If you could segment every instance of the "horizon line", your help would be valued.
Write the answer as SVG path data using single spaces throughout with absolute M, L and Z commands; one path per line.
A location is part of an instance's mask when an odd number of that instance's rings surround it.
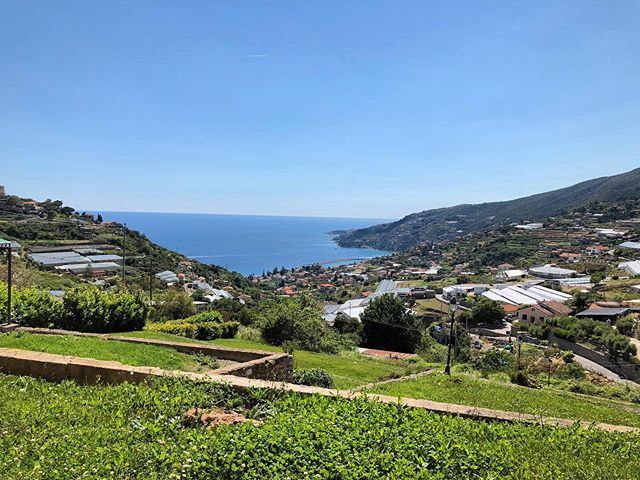
M 345 216 L 334 216 L 312 215 L 302 215 L 298 214 L 294 215 L 263 214 L 241 213 L 223 213 L 201 212 L 164 211 L 125 210 L 111 210 L 89 209 L 76 209 L 75 212 L 93 212 L 102 214 L 105 213 L 133 213 L 156 214 L 172 214 L 195 215 L 207 215 L 230 216 L 243 216 L 266 217 L 300 218 L 314 218 L 337 219 L 375 220 L 388 221 L 395 221 L 399 219 L 395 218 L 369 217 Z

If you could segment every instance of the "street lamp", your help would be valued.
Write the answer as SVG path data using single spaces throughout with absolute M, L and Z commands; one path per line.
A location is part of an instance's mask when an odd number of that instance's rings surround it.
M 455 313 L 458 307 L 457 300 L 455 297 L 450 300 L 449 307 L 451 314 L 451 318 L 449 338 L 448 346 L 447 363 L 444 372 L 445 374 L 450 375 L 451 355 L 453 340 L 453 333 L 455 317 Z
M 7 289 L 7 324 L 11 324 L 12 320 L 12 296 L 12 246 L 11 242 L 0 238 L 0 252 L 6 253 L 7 257 Z

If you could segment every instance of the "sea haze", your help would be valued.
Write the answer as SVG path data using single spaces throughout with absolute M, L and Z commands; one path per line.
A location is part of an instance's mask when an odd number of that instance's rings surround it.
M 389 221 L 384 219 L 332 218 L 237 215 L 121 212 L 101 212 L 105 221 L 117 221 L 143 233 L 154 242 L 205 263 L 215 264 L 246 275 L 257 274 L 283 266 L 288 268 L 317 263 L 328 265 L 344 264 L 388 254 L 384 251 L 371 249 L 343 248 L 335 244 L 329 232 L 349 229 L 362 228 Z

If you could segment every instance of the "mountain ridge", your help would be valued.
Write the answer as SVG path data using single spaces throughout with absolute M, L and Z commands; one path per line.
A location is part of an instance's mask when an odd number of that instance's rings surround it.
M 479 232 L 506 223 L 531 221 L 551 216 L 597 201 L 611 201 L 640 197 L 640 167 L 628 172 L 588 180 L 563 188 L 506 201 L 488 202 L 477 204 L 462 204 L 449 207 L 443 207 L 410 214 L 397 221 L 342 233 L 335 238 L 338 244 L 345 247 L 367 247 L 393 251 L 403 250 L 422 243 L 448 240 L 465 234 Z

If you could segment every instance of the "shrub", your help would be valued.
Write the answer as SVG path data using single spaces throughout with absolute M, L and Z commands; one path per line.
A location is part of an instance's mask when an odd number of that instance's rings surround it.
M 364 346 L 402 352 L 414 353 L 420 345 L 424 329 L 421 323 L 406 307 L 401 299 L 389 294 L 385 294 L 373 300 L 367 307 L 361 317 L 363 326 L 362 341 Z
M 238 331 L 239 326 L 239 322 L 206 322 L 194 323 L 181 320 L 171 320 L 173 321 L 151 323 L 147 327 L 149 330 L 171 334 L 199 340 L 212 340 L 218 338 L 233 338 Z
M 499 302 L 488 299 L 485 297 L 481 297 L 481 299 L 475 303 L 471 311 L 471 315 L 473 322 L 477 324 L 494 325 L 501 321 L 505 317 L 505 312 L 503 306 Z
M 326 370 L 318 368 L 309 369 L 295 370 L 293 374 L 293 383 L 302 385 L 322 387 L 325 388 L 334 388 L 334 383 L 332 377 Z
M 68 290 L 61 300 L 44 290 L 32 288 L 14 289 L 12 303 L 13 318 L 18 323 L 24 326 L 53 328 L 100 333 L 139 330 L 143 328 L 148 315 L 148 309 L 140 295 L 123 292 L 104 292 L 92 285 L 85 285 Z M 6 316 L 6 285 L 0 283 L 0 308 Z
M 631 315 L 627 315 L 617 320 L 615 324 L 617 330 L 621 334 L 628 336 L 632 336 L 635 322 L 635 318 Z
M 184 322 L 191 323 L 197 323 L 195 324 L 212 322 L 213 323 L 224 323 L 223 318 L 220 312 L 213 310 L 209 310 L 191 316 L 183 319 Z
M 512 371 L 515 365 L 513 355 L 503 349 L 493 348 L 482 355 L 480 355 L 474 362 L 474 366 L 483 372 L 490 373 Z
M 134 295 L 123 291 L 115 292 L 103 292 L 94 286 L 81 286 L 67 291 L 62 300 L 63 309 L 60 324 L 55 326 L 65 329 L 86 332 L 96 332 L 101 333 L 140 330 L 144 327 L 148 314 L 148 309 L 140 295 Z
M 557 374 L 560 378 L 567 379 L 571 379 L 580 380 L 586 378 L 586 375 L 582 367 L 575 363 L 567 363 L 557 370 Z
M 61 300 L 55 297 L 48 292 L 43 290 L 31 288 L 16 289 L 12 301 L 13 305 L 12 314 L 13 321 L 23 326 L 52 328 L 60 325 L 63 311 Z
M 299 297 L 280 300 L 269 304 L 260 312 L 258 324 L 261 328 L 263 340 L 269 344 L 281 346 L 285 342 L 295 342 L 297 348 L 312 351 L 328 353 L 337 353 L 341 350 L 352 348 L 351 337 L 342 336 L 336 331 L 330 328 L 322 318 L 319 308 L 312 299 L 305 297 Z
M 157 301 L 152 316 L 155 321 L 174 320 L 185 318 L 196 314 L 195 306 L 190 296 L 186 294 L 183 290 L 176 288 L 171 288 L 164 292 Z

